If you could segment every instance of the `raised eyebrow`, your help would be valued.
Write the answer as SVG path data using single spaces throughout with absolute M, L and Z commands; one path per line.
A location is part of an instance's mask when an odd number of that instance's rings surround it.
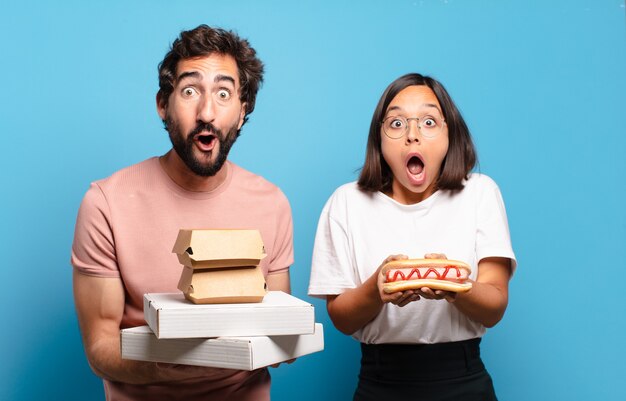
M 217 83 L 225 81 L 232 83 L 233 86 L 235 86 L 235 80 L 232 76 L 221 74 L 219 74 L 214 77 L 214 82 Z
M 442 113 L 442 111 L 438 105 L 430 103 L 426 103 L 421 106 L 423 106 L 429 108 L 433 108 Z
M 186 79 L 195 79 L 200 80 L 203 76 L 197 71 L 187 71 L 181 73 L 177 78 L 177 82 L 180 82 Z M 217 83 L 226 81 L 232 83 L 233 87 L 235 84 L 235 80 L 232 76 L 221 74 L 219 74 L 214 77 L 214 82 Z
M 420 106 L 422 107 L 434 108 L 438 110 L 439 110 L 439 107 L 435 104 L 429 103 L 425 103 Z M 390 111 L 401 110 L 403 109 L 399 106 L 392 106 L 387 109 L 388 113 Z
M 195 71 L 185 71 L 187 72 L 182 72 L 177 78 L 177 82 L 179 82 L 185 79 L 191 78 L 196 79 L 201 79 L 201 75 L 199 72 Z

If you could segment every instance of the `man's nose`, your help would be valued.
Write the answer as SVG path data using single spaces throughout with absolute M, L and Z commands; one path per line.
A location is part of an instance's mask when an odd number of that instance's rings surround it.
M 197 120 L 207 123 L 212 122 L 215 118 L 216 111 L 215 107 L 216 107 L 215 103 L 210 96 L 203 96 L 200 101 L 198 105 L 197 116 Z

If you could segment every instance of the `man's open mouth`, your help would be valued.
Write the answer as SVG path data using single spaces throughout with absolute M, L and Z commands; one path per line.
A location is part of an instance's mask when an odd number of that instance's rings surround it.
M 198 134 L 194 138 L 201 150 L 208 151 L 212 150 L 215 145 L 217 141 L 217 137 L 213 134 L 205 131 Z

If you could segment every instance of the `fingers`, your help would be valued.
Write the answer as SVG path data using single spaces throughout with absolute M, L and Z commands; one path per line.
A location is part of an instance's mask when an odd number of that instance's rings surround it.
M 417 293 L 410 291 L 413 293 L 411 294 L 406 296 L 403 301 L 399 302 L 396 306 L 403 307 L 412 302 L 416 301 L 420 299 L 420 297 Z
M 376 274 L 377 278 L 376 282 L 380 298 L 383 303 L 390 303 L 397 304 L 404 301 L 408 295 L 402 292 L 399 292 L 388 294 L 384 292 L 383 287 L 385 281 L 385 277 L 381 272 L 382 267 L 387 263 L 391 261 L 396 260 L 406 259 L 409 257 L 405 255 L 390 255 L 383 261 L 377 270 Z
M 426 299 L 440 299 L 436 293 L 435 292 L 435 291 L 427 287 L 423 287 L 417 290 L 416 290 L 419 295 Z
M 420 296 L 414 291 L 409 290 L 407 291 L 397 292 L 389 294 L 385 294 L 383 297 L 383 302 L 387 303 L 391 303 L 398 306 L 402 307 L 412 302 L 420 299 Z
M 387 294 L 383 292 L 381 294 L 381 298 L 384 303 L 390 303 L 402 307 L 412 302 L 420 300 L 421 298 L 433 300 L 445 300 L 451 303 L 455 302 L 457 294 L 458 293 L 441 290 L 434 290 L 427 287 L 423 287 L 416 290 L 409 290 Z
M 417 291 L 422 298 L 429 299 L 438 300 L 445 299 L 449 302 L 455 302 L 457 293 L 448 291 L 440 290 L 434 290 L 427 287 L 423 287 L 418 290 Z
M 406 255 L 401 254 L 397 254 L 395 255 L 391 255 L 386 258 L 382 263 L 379 268 L 379 270 L 387 263 L 396 260 L 403 260 L 408 259 L 408 256 Z
M 444 297 L 445 300 L 450 303 L 454 303 L 455 302 L 457 297 L 457 293 L 453 292 L 447 293 Z
M 398 304 L 404 297 L 404 293 L 402 292 L 389 293 L 389 294 L 381 290 L 380 292 L 380 296 L 383 303 L 389 303 Z
M 428 253 L 423 257 L 426 259 L 447 259 L 446 255 L 441 253 Z
M 381 297 L 384 303 L 390 303 L 402 307 L 412 302 L 420 300 L 421 298 L 433 300 L 445 300 L 451 303 L 455 302 L 457 294 L 458 293 L 440 290 L 433 290 L 424 286 L 423 288 L 416 290 L 410 290 L 388 294 L 385 294 Z
M 275 364 L 271 364 L 270 367 L 275 368 L 279 367 L 280 365 L 285 363 L 287 364 L 291 364 L 297 359 L 295 358 L 280 362 L 279 362 Z

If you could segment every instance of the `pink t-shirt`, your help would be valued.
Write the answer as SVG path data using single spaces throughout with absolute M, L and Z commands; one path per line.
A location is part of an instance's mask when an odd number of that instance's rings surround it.
M 119 171 L 108 178 L 93 183 L 87 192 L 79 209 L 72 252 L 71 263 L 79 273 L 99 277 L 121 277 L 125 288 L 125 309 L 120 328 L 144 325 L 143 308 L 143 294 L 153 292 L 178 292 L 177 284 L 183 269 L 176 256 L 171 252 L 180 228 L 256 229 L 260 231 L 267 255 L 260 263 L 265 275 L 287 271 L 293 260 L 293 232 L 290 205 L 278 187 L 230 162 L 226 162 L 227 177 L 219 187 L 210 192 L 193 192 L 185 190 L 172 181 L 162 168 L 158 158 L 154 157 Z M 132 398 L 114 394 L 118 383 L 106 382 L 107 399 L 127 399 L 157 399 L 147 386 L 138 386 L 136 393 L 142 395 Z M 235 371 L 224 369 L 220 377 L 233 375 Z M 177 386 L 177 394 L 185 393 L 187 386 Z M 252 373 L 237 372 L 243 381 Z M 215 378 L 205 384 L 215 388 Z M 119 384 L 120 389 L 125 387 L 129 390 L 133 386 Z M 198 394 L 196 385 L 190 394 Z

